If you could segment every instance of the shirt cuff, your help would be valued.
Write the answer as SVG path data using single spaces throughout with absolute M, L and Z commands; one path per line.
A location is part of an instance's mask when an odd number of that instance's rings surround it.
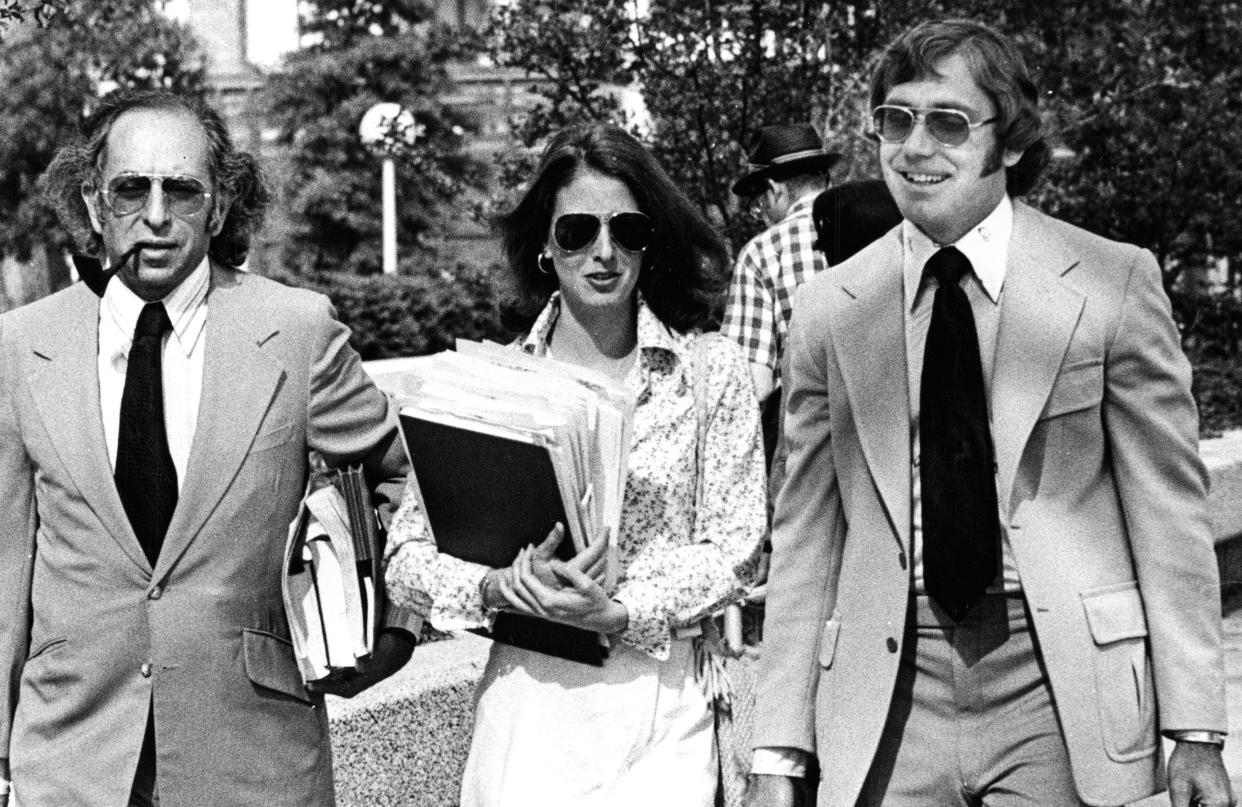
M 639 603 L 653 598 L 645 597 L 632 591 L 622 591 L 614 594 L 613 598 L 627 609 L 628 616 L 627 628 L 616 637 L 632 647 L 660 661 L 669 659 L 672 636 L 667 616 L 657 609 L 640 607 Z
M 795 778 L 805 777 L 807 770 L 807 752 L 797 748 L 787 747 L 759 747 L 754 750 L 752 761 L 751 773 L 763 775 L 777 775 Z

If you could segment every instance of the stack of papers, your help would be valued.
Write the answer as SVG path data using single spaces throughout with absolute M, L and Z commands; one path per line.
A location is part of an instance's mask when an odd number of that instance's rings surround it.
M 422 509 L 440 552 L 496 568 L 509 565 L 523 546 L 541 543 L 559 520 L 570 537 L 559 550 L 565 559 L 598 541 L 610 541 L 606 587 L 616 585 L 615 537 L 619 529 L 636 395 L 601 373 L 487 343 L 459 341 L 456 352 L 445 352 L 382 375 L 378 382 L 395 398 L 413 467 Z M 504 613 L 489 634 L 495 639 L 527 647 L 542 640 L 542 635 L 577 630 Z M 602 663 L 599 638 L 582 630 L 578 648 L 588 648 L 584 662 Z M 576 659 L 578 652 L 559 647 L 534 649 Z
M 377 620 L 382 604 L 377 586 L 381 536 L 361 468 L 355 467 L 332 473 L 309 489 L 298 517 L 291 525 L 285 553 L 282 587 L 292 642 L 304 682 L 316 681 L 357 668 L 357 661 L 372 654 L 379 627 Z

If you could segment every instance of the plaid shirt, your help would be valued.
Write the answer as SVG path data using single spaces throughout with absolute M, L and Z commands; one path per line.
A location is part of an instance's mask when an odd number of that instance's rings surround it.
M 743 347 L 752 365 L 766 366 L 770 370 L 773 382 L 777 382 L 796 287 L 828 266 L 823 255 L 814 249 L 816 233 L 812 215 L 813 194 L 795 201 L 784 219 L 752 239 L 739 255 L 731 281 L 721 333 Z

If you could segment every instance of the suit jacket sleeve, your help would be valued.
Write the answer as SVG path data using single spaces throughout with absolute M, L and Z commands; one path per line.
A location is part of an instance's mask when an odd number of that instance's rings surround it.
M 13 716 L 17 701 L 21 674 L 29 644 L 29 605 L 32 564 L 37 526 L 37 513 L 35 503 L 34 472 L 17 420 L 15 398 L 20 377 L 15 360 L 17 349 L 10 342 L 13 338 L 11 325 L 7 330 L 5 319 L 0 316 L 0 699 L 0 759 L 8 759 Z
M 1198 416 L 1191 392 L 1191 368 L 1183 353 L 1155 258 L 1146 250 L 1135 250 L 1129 270 L 1120 319 L 1106 354 L 1104 418 L 1114 474 L 1126 522 L 1138 583 L 1145 604 L 1161 730 L 1225 730 L 1219 581 L 1206 503 L 1208 479 L 1197 449 Z
M 375 505 L 385 523 L 389 522 L 400 500 L 409 470 L 408 459 L 400 436 L 396 414 L 387 397 L 374 384 L 364 370 L 359 356 L 349 344 L 350 329 L 336 319 L 335 310 L 326 298 L 320 298 L 322 307 L 315 332 L 318 341 L 310 371 L 307 426 L 307 446 L 321 453 L 330 467 L 362 462 L 368 481 L 373 488 Z M 417 636 L 421 629 L 422 618 L 410 610 L 390 604 L 385 613 L 385 625 L 406 629 Z
M 788 453 L 785 478 L 776 499 L 772 536 L 773 545 L 765 619 L 765 646 L 760 665 L 755 738 L 755 747 L 791 747 L 814 753 L 815 701 L 819 675 L 819 642 L 824 624 L 835 600 L 836 582 L 845 534 L 837 472 L 833 461 L 829 385 L 835 365 L 823 296 L 828 293 L 827 285 L 811 281 L 798 292 L 790 327 L 786 359 L 784 433 Z

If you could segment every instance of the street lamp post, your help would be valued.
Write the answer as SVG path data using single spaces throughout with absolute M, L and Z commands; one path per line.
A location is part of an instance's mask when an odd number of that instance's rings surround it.
M 382 214 L 382 266 L 384 274 L 395 274 L 397 270 L 396 245 L 396 186 L 394 152 L 400 145 L 413 146 L 417 134 L 415 121 L 410 111 L 393 102 L 382 102 L 373 106 L 363 115 L 359 127 L 359 134 L 363 144 L 381 156 Z

